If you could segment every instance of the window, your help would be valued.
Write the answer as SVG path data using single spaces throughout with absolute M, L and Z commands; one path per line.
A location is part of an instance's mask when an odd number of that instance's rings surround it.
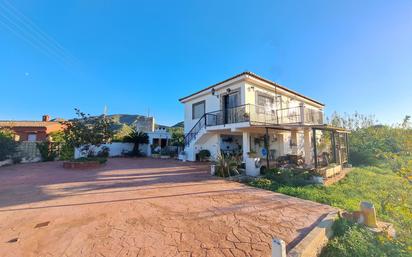
M 272 113 L 273 115 L 275 112 L 274 99 L 275 98 L 271 95 L 260 93 L 258 95 L 257 93 L 256 103 L 258 107 L 257 108 L 257 113 L 263 113 L 268 114 Z
M 28 140 L 29 142 L 33 142 L 37 141 L 37 135 L 35 134 L 28 134 Z
M 192 119 L 198 119 L 202 117 L 205 113 L 205 101 L 201 101 L 201 102 L 196 103 L 192 105 Z
M 274 98 L 272 96 L 266 95 L 258 94 L 257 103 L 260 106 L 268 106 L 272 107 L 274 102 Z

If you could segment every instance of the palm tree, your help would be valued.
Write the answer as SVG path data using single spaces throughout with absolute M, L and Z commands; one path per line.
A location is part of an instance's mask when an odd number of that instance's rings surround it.
M 133 152 L 133 155 L 137 155 L 140 153 L 139 146 L 141 144 L 147 144 L 149 143 L 149 139 L 147 134 L 143 132 L 139 131 L 135 129 L 132 129 L 132 130 L 128 135 L 124 137 L 124 142 L 134 143 L 132 154 Z

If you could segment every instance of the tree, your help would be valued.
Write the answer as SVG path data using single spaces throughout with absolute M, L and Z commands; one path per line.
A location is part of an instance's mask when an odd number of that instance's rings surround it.
M 410 115 L 406 115 L 402 122 L 401 127 L 407 129 L 405 128 L 409 128 L 411 127 L 411 123 L 410 120 L 411 122 L 411 117 Z
M 149 143 L 149 139 L 147 134 L 143 132 L 139 131 L 135 129 L 132 129 L 132 130 L 128 135 L 124 137 L 124 142 L 134 143 L 132 154 L 133 156 L 137 156 L 140 155 L 140 151 L 139 148 L 140 144 L 147 144 Z
M 113 124 L 112 120 L 104 115 L 94 117 L 89 115 L 82 112 L 78 109 L 75 109 L 76 113 L 78 117 L 69 121 L 61 122 L 64 126 L 63 134 L 64 140 L 70 147 L 78 148 L 80 147 L 81 152 L 88 156 L 95 154 L 91 150 L 91 146 L 95 146 L 97 147 L 102 144 L 111 142 L 113 136 L 113 132 L 111 128 Z
M 337 127 L 341 127 L 352 130 L 356 130 L 373 126 L 378 122 L 373 115 L 364 115 L 357 112 L 350 114 L 345 113 L 344 115 L 340 115 L 336 111 L 328 118 L 327 119 L 327 123 Z
M 14 139 L 14 134 L 11 130 L 5 129 L 1 129 L 0 132 L 0 161 L 2 161 L 13 156 L 13 154 L 15 154 L 17 150 L 17 144 Z
M 171 145 L 181 147 L 185 146 L 184 145 L 184 133 L 182 128 L 170 128 L 169 131 L 170 135 L 171 133 L 171 137 L 170 141 Z

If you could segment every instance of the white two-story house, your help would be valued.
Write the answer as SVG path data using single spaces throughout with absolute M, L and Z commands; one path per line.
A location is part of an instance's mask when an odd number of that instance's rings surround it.
M 309 167 L 316 167 L 320 165 L 321 151 L 329 151 L 335 162 L 340 163 L 347 161 L 347 139 L 346 132 L 342 129 L 324 125 L 324 104 L 250 72 L 244 72 L 235 76 L 201 90 L 178 100 L 185 105 L 184 129 L 185 135 L 185 152 L 189 161 L 196 161 L 196 154 L 204 148 L 210 151 L 212 159 L 221 154 L 230 154 L 241 155 L 246 165 L 246 172 L 252 174 L 256 172 L 253 168 L 256 158 L 260 158 L 267 167 L 281 156 L 298 156 L 304 160 L 304 164 Z M 319 149 L 322 145 L 322 140 L 330 140 L 331 143 L 329 149 Z M 325 131 L 331 132 L 329 137 L 324 138 Z

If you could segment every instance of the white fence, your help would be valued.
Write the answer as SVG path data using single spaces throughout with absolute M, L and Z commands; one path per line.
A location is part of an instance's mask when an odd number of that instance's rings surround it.
M 103 147 L 108 147 L 109 151 L 109 156 L 111 157 L 118 156 L 122 156 L 125 152 L 129 152 L 133 150 L 134 143 L 129 143 L 113 142 L 115 143 L 107 144 L 103 144 L 99 147 L 93 146 L 91 148 L 96 155 Z M 80 148 L 76 148 L 75 150 L 74 157 L 75 159 L 80 158 L 85 156 L 81 153 Z M 142 146 L 140 146 L 140 149 L 142 149 Z
M 134 143 L 133 143 L 112 142 L 114 143 L 107 144 L 103 144 L 99 147 L 93 146 L 91 148 L 96 155 L 103 147 L 108 147 L 109 149 L 109 157 L 123 156 L 124 154 L 133 150 Z M 141 144 L 143 145 L 139 145 L 139 149 L 142 154 L 147 155 L 148 155 L 148 149 L 150 149 L 150 147 L 146 144 Z M 80 158 L 85 156 L 81 153 L 80 148 L 75 148 L 74 157 L 75 159 Z

